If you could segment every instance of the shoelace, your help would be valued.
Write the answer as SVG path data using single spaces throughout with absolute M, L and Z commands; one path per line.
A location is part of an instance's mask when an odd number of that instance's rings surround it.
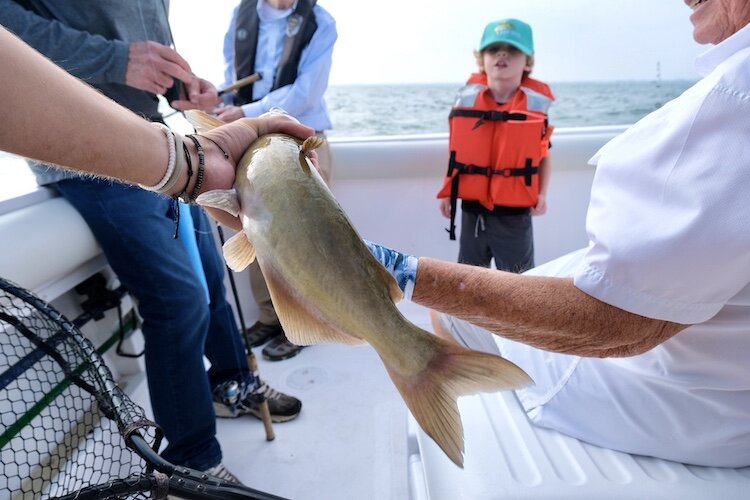
M 275 399 L 279 397 L 280 393 L 261 380 L 260 385 L 256 390 L 251 392 L 255 394 L 259 394 L 263 395 L 267 399 Z

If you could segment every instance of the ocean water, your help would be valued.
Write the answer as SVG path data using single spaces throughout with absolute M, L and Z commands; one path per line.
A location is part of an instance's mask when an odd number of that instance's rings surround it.
M 398 135 L 444 133 L 448 131 L 448 114 L 460 83 L 452 84 L 353 85 L 347 86 L 331 86 L 325 94 L 334 127 L 328 133 L 328 137 L 366 137 L 382 135 Z M 642 117 L 680 94 L 695 82 L 689 81 L 624 81 L 618 82 L 550 83 L 556 98 L 550 111 L 550 122 L 557 127 L 567 127 L 632 124 Z M 0 151 L 0 201 L 21 190 L 32 190 L 36 183 L 22 160 Z
M 334 128 L 328 132 L 329 137 L 340 137 L 440 133 L 448 131 L 448 113 L 460 83 L 452 84 L 353 85 L 331 86 L 325 94 Z M 557 127 L 567 127 L 632 124 L 650 112 L 679 95 L 692 85 L 695 81 L 678 80 L 674 81 L 637 81 L 562 83 L 550 84 L 556 99 L 550 110 L 550 122 Z

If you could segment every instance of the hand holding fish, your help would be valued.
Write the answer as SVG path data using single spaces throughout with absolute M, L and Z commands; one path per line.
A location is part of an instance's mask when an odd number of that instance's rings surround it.
M 273 133 L 283 133 L 303 139 L 313 136 L 315 131 L 287 115 L 275 113 L 269 113 L 257 118 L 247 118 L 224 124 L 215 119 L 211 122 L 207 114 L 189 112 L 185 114 L 197 124 L 197 128 L 201 135 L 210 140 L 201 141 L 205 152 L 206 173 L 201 192 L 231 189 L 235 181 L 235 171 L 240 160 L 250 145 L 260 136 Z M 218 221 L 226 226 L 236 230 L 241 228 L 240 220 L 224 211 L 208 208 L 207 212 Z M 204 126 L 199 125 L 201 121 L 205 122 Z

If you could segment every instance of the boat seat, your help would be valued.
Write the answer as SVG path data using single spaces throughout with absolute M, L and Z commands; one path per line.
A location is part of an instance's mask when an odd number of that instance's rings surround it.
M 738 469 L 692 466 L 655 458 L 628 454 L 598 447 L 552 430 L 535 426 L 530 422 L 513 392 L 508 391 L 460 398 L 459 403 L 465 434 L 465 466 L 463 470 L 454 465 L 410 417 L 409 434 L 409 480 L 412 500 L 501 499 L 556 499 L 560 498 L 589 499 L 646 499 L 651 498 L 684 500 L 714 498 L 725 500 L 750 498 L 750 467 Z
M 44 300 L 52 300 L 107 265 L 101 249 L 85 221 L 65 199 L 39 190 L 40 195 L 28 202 L 21 198 L 16 200 L 19 205 L 0 212 L 0 252 L 0 275 L 38 294 Z

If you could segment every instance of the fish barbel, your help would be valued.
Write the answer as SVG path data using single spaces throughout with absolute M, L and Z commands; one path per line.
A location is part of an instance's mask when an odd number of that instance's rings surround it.
M 234 189 L 207 192 L 199 196 L 198 203 L 240 216 L 243 229 L 227 241 L 223 248 L 224 257 L 232 270 L 241 271 L 257 258 L 283 329 L 291 342 L 301 345 L 329 342 L 350 344 L 369 343 L 380 356 L 390 377 L 418 423 L 456 465 L 463 467 L 463 431 L 457 404 L 460 395 L 516 388 L 533 383 L 528 375 L 514 364 L 502 357 L 470 350 L 444 340 L 410 323 L 394 305 L 403 295 L 395 280 L 370 252 L 308 158 L 307 152 L 317 145 L 315 136 L 304 141 L 284 134 L 270 134 L 261 137 L 251 145 L 238 164 Z M 206 114 L 191 113 L 190 119 L 200 131 L 221 124 Z

